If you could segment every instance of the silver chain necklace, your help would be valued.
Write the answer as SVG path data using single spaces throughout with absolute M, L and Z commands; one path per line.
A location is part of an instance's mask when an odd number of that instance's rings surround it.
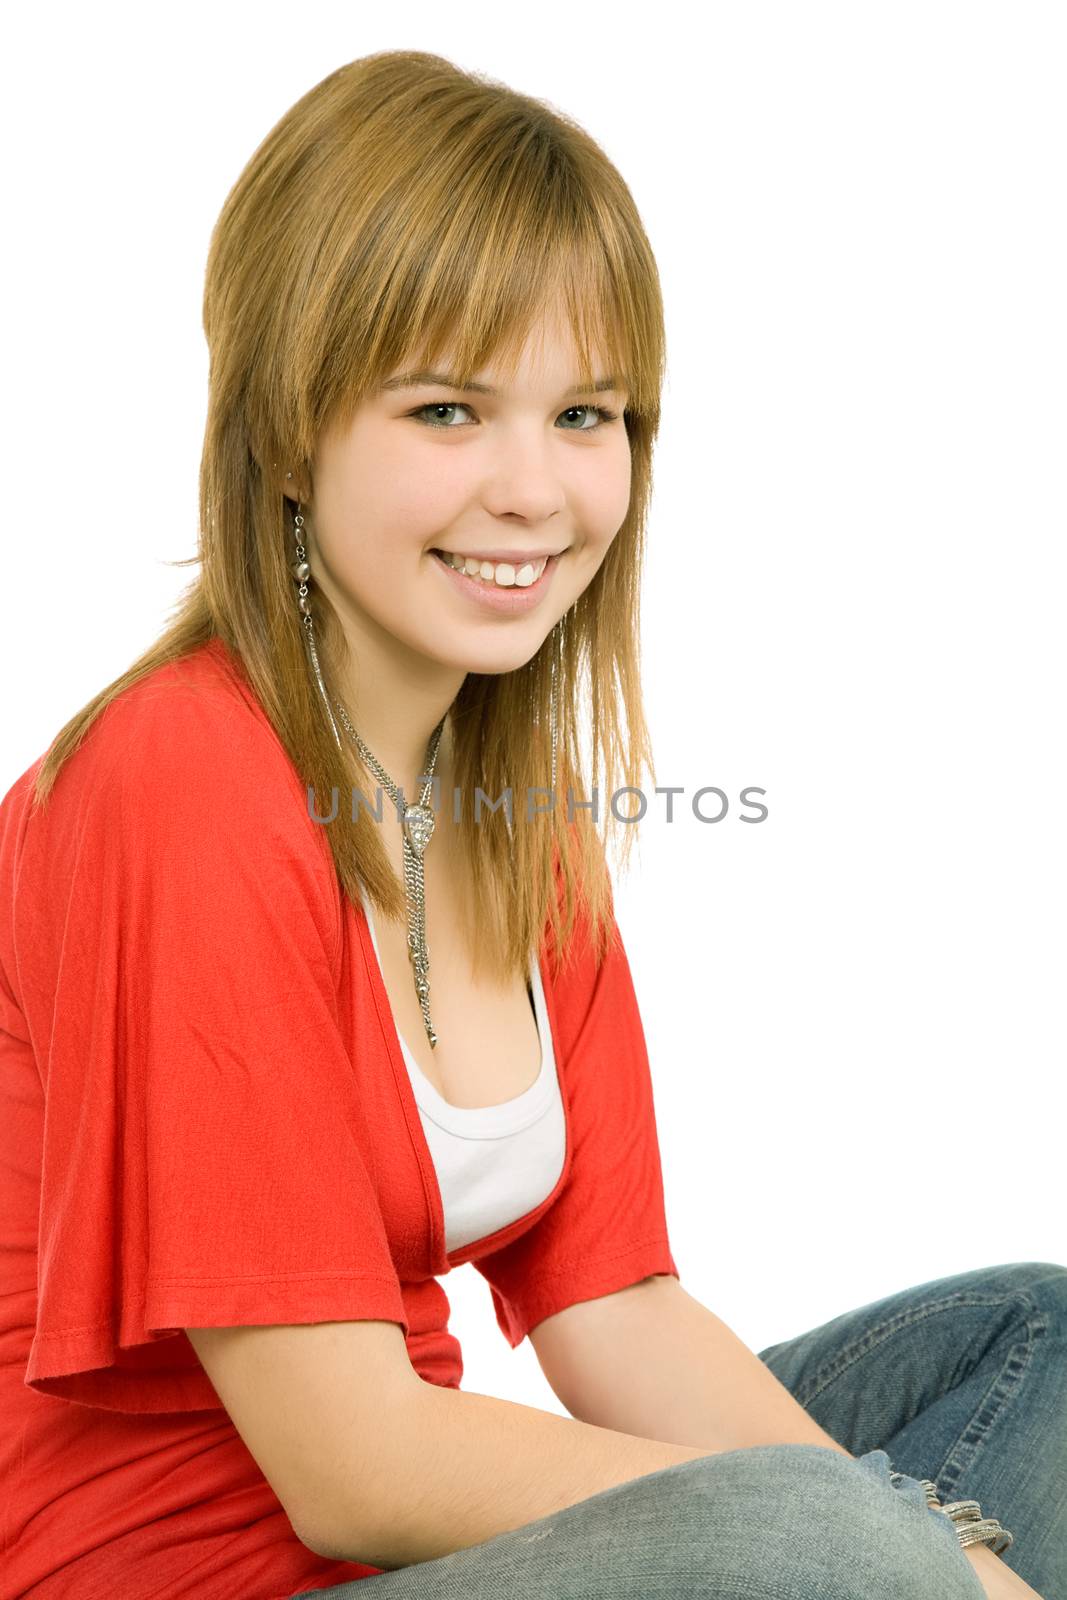
M 352 725 L 341 700 L 334 700 L 341 720 L 364 760 L 391 796 L 399 815 L 402 806 L 404 881 L 408 915 L 407 946 L 414 973 L 415 986 L 430 1047 L 435 1048 L 438 1041 L 430 1016 L 428 975 L 430 963 L 426 939 L 424 870 L 423 855 L 434 833 L 435 813 L 427 803 L 431 793 L 433 773 L 445 720 L 443 716 L 431 736 L 423 775 L 426 780 L 417 801 L 407 804 L 402 793 Z

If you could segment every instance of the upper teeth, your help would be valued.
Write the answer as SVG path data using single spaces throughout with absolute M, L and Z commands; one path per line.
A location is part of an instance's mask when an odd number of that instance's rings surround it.
M 549 557 L 517 567 L 507 562 L 493 563 L 455 553 L 441 552 L 444 560 L 455 569 L 482 580 L 495 582 L 499 586 L 529 586 L 540 577 Z

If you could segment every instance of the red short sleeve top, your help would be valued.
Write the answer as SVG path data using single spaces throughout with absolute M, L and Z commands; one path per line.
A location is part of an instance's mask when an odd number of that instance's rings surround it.
M 0 1600 L 85 1600 L 106 1593 L 132 1600 L 270 1600 L 375 1574 L 376 1567 L 322 1558 L 304 1546 L 226 1414 L 183 1328 L 382 1318 L 402 1325 L 412 1365 L 427 1382 L 459 1387 L 463 1362 L 440 1277 L 468 1260 L 487 1279 L 498 1326 L 513 1347 L 545 1316 L 659 1273 L 678 1275 L 668 1239 L 651 1081 L 641 1022 L 621 938 L 598 966 L 590 942 L 559 963 L 544 942 L 539 959 L 567 1123 L 567 1154 L 557 1186 L 534 1210 L 484 1239 L 447 1253 L 439 1189 L 362 908 L 341 892 L 324 829 L 310 817 L 305 788 L 234 655 L 218 638 L 126 689 L 92 725 L 40 811 L 29 805 L 38 760 L 0 802 L 0 1346 L 0 1477 L 6 1502 Z

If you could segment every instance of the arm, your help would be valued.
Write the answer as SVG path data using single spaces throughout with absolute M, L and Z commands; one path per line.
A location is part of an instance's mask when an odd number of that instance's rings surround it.
M 186 1331 L 237 1431 L 286 1511 L 299 1538 L 319 1555 L 388 1569 L 429 1561 L 538 1520 L 614 1486 L 716 1451 L 657 1442 L 471 1392 L 434 1386 L 421 1380 L 409 1363 L 402 1328 L 386 1320 L 191 1328 Z M 981 1549 L 969 1552 L 989 1600 L 1020 1600 L 1030 1593 L 996 1557 Z M 983 1556 L 993 1570 L 982 1575 Z
M 687 1294 L 675 1277 L 653 1276 L 615 1294 L 574 1304 L 531 1330 L 529 1337 L 549 1385 L 571 1415 L 603 1428 L 716 1453 L 774 1443 L 818 1444 L 855 1458 L 819 1426 L 759 1358 L 717 1316 Z M 985 1545 L 960 1550 L 978 1576 L 988 1600 L 1021 1600 L 1035 1593 Z
M 388 1569 L 435 1559 L 535 1521 L 609 1488 L 712 1452 L 632 1437 L 515 1403 L 423 1382 L 409 1363 L 402 1328 L 385 1320 L 311 1324 L 188 1328 L 187 1334 L 234 1426 L 280 1501 L 299 1539 L 318 1554 Z

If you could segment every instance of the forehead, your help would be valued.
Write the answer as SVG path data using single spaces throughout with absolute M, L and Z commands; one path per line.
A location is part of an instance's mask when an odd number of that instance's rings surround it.
M 471 392 L 494 393 L 507 388 L 521 377 L 535 385 L 542 381 L 551 387 L 574 379 L 574 386 L 597 387 L 597 381 L 610 378 L 617 387 L 623 378 L 619 362 L 611 363 L 606 339 L 596 329 L 582 328 L 588 345 L 589 368 L 584 367 L 579 337 L 564 307 L 555 301 L 537 312 L 531 320 L 502 330 L 497 338 L 474 335 L 468 327 L 442 331 L 432 347 L 428 343 L 391 367 L 387 382 L 405 374 L 442 375 L 461 380 Z

